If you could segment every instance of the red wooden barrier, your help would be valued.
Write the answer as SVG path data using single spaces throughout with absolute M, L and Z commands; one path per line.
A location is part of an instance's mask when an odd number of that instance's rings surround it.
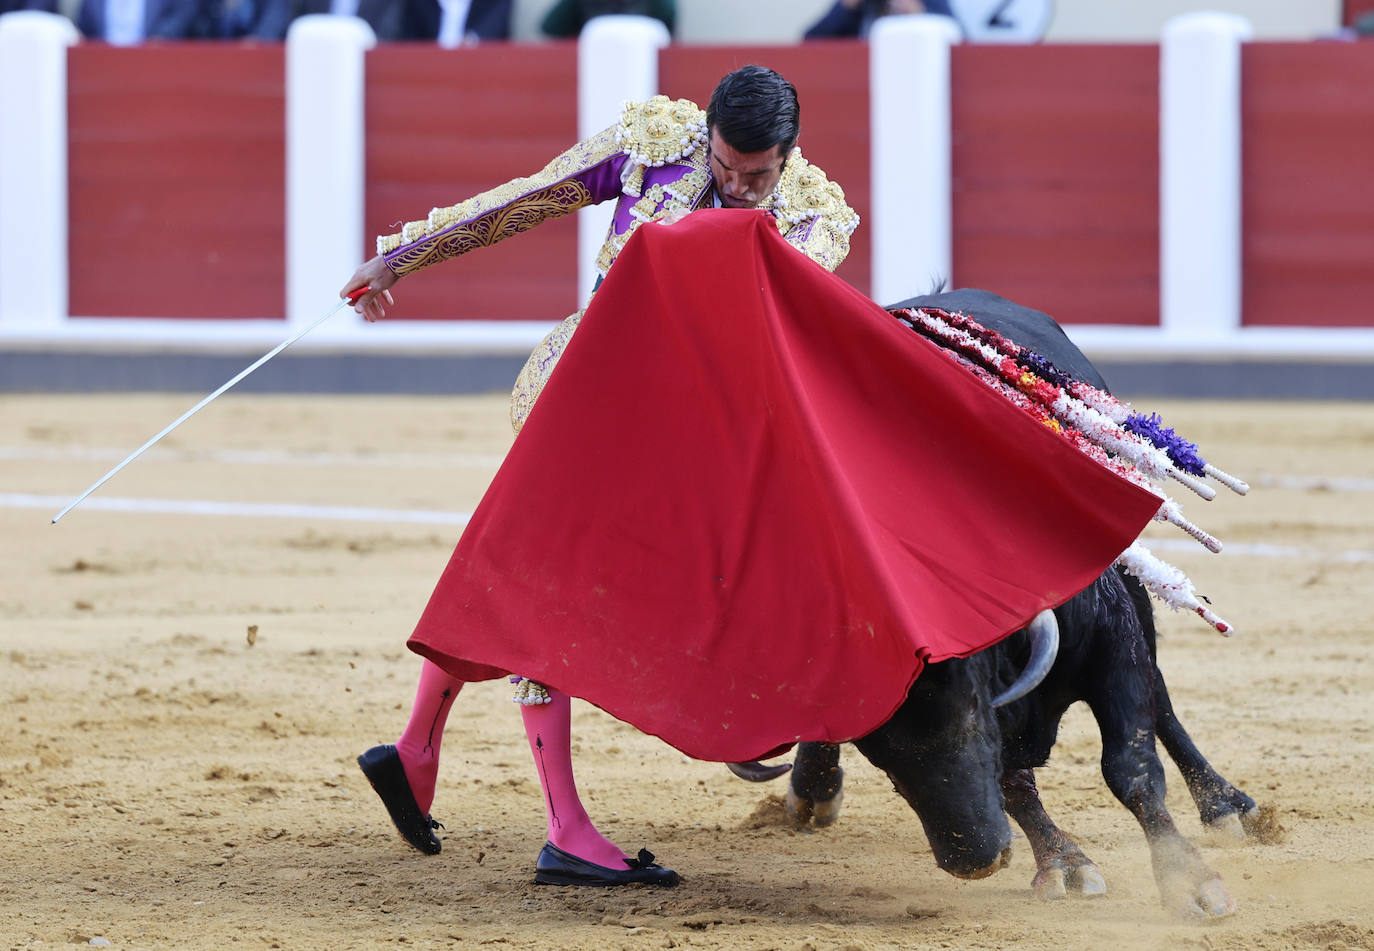
M 1053 315 L 1063 323 L 1158 324 L 1158 49 L 1154 46 L 1041 46 L 1019 47 L 967 45 L 952 50 L 954 271 L 957 285 L 985 288 Z
M 1369 301 L 1374 300 L 1374 191 L 1369 182 L 1374 156 L 1374 47 L 1360 43 L 1285 44 L 1250 44 L 1243 48 L 1243 323 L 1253 325 L 1371 326 Z
M 76 316 L 261 318 L 284 316 L 285 151 L 284 50 L 280 45 L 196 44 L 151 44 L 135 49 L 83 44 L 70 49 L 68 77 L 70 260 L 70 310 Z
M 280 317 L 284 309 L 284 64 L 283 47 L 199 43 L 122 49 L 83 43 L 69 52 L 71 306 L 75 315 L 124 317 Z M 1145 46 L 966 46 L 953 49 L 954 269 L 959 285 L 986 287 L 1073 321 L 1153 325 L 1158 310 L 1158 49 Z M 1374 159 L 1374 65 L 1364 43 L 1256 44 L 1244 48 L 1245 323 L 1370 326 L 1366 302 L 1374 297 L 1374 193 L 1365 180 Z M 572 44 L 440 50 L 426 45 L 386 45 L 367 53 L 367 231 L 370 236 L 538 168 L 576 139 L 576 52 Z M 772 65 L 797 83 L 803 106 L 803 147 L 841 185 L 862 217 L 870 212 L 866 46 L 839 42 L 762 48 L 670 47 L 660 55 L 661 89 L 704 103 L 721 74 L 750 61 Z M 570 217 L 406 279 L 399 317 L 556 319 L 576 307 L 575 222 Z M 868 230 L 861 226 L 840 276 L 867 291 L 871 258 Z
M 368 246 L 359 250 L 360 258 L 376 253 L 370 236 L 393 232 L 401 222 L 424 218 L 432 207 L 449 205 L 520 176 L 533 174 L 577 141 L 576 47 L 571 42 L 537 47 L 490 45 L 448 51 L 424 44 L 382 44 L 367 54 L 366 129 L 367 194 L 365 215 Z M 570 216 L 544 223 L 505 242 L 430 267 L 407 277 L 397 291 L 396 317 L 558 320 L 577 309 L 576 217 Z

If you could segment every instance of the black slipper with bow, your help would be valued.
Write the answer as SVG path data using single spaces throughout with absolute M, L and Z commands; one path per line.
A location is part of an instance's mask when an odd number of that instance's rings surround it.
M 372 747 L 356 759 L 358 764 L 385 806 L 398 831 L 408 844 L 426 854 L 433 855 L 441 853 L 441 844 L 432 830 L 444 827 L 429 815 L 421 813 L 405 774 L 399 755 L 394 744 Z
M 665 886 L 676 886 L 680 880 L 678 873 L 655 863 L 653 854 L 642 848 L 635 859 L 625 859 L 626 869 L 614 869 L 594 864 L 571 854 L 547 842 L 537 858 L 535 882 L 541 884 L 602 887 L 641 884 Z

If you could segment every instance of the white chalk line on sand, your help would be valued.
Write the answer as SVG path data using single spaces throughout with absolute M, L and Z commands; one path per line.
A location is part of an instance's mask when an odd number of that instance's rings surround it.
M 271 503 L 243 503 L 208 500 L 139 499 L 111 497 L 90 497 L 81 504 L 90 510 L 153 514 L 204 515 L 267 518 L 280 518 L 464 526 L 471 519 L 471 513 L 428 510 Z M 1374 550 L 1326 550 L 1293 546 L 1247 543 L 1226 543 L 1224 553 L 1252 557 L 1365 563 L 1374 561 Z M 71 500 L 58 496 L 0 492 L 0 508 L 45 509 L 55 513 Z M 1183 539 L 1151 539 L 1145 543 L 1153 551 L 1196 552 L 1203 550 L 1194 542 Z
M 82 503 L 82 508 L 91 510 L 155 514 L 205 515 L 266 518 L 283 518 L 438 525 L 467 525 L 472 513 L 429 510 L 292 504 L 286 503 L 246 503 L 188 499 L 141 499 L 110 497 L 90 497 Z M 71 500 L 65 497 L 33 494 L 0 493 L 0 507 L 59 511 Z
M 1315 560 L 1362 563 L 1374 561 L 1374 551 L 1353 549 L 1331 550 L 1260 543 L 1236 543 L 1223 541 L 1222 556 L 1229 555 L 1269 558 L 1283 558 L 1299 560 Z M 1154 552 L 1179 552 L 1212 554 L 1192 540 L 1177 538 L 1166 539 L 1150 538 L 1141 543 Z
M 315 466 L 363 466 L 408 468 L 427 467 L 498 469 L 505 456 L 500 454 L 456 453 L 440 454 L 372 452 L 363 451 L 343 452 L 270 450 L 184 449 L 165 447 L 148 450 L 139 458 L 169 462 L 212 463 L 269 466 L 292 465 Z M 117 462 L 125 458 L 131 450 L 99 447 L 50 447 L 0 446 L 0 461 L 72 461 Z
M 288 465 L 323 466 L 362 466 L 408 468 L 425 467 L 498 468 L 504 459 L 504 454 L 458 453 L 405 453 L 360 451 L 342 452 L 279 450 L 187 449 L 164 447 L 149 450 L 141 458 L 171 462 L 200 462 L 265 466 Z M 73 461 L 118 462 L 128 455 L 129 450 L 117 448 L 72 446 L 56 447 L 32 446 L 0 446 L 0 461 Z M 1374 492 L 1374 478 L 1313 475 L 1281 475 L 1261 474 L 1250 481 L 1253 487 L 1321 491 Z
M 1251 482 L 1254 487 L 1326 491 L 1362 492 L 1374 492 L 1374 478 L 1317 476 L 1278 476 L 1263 474 Z

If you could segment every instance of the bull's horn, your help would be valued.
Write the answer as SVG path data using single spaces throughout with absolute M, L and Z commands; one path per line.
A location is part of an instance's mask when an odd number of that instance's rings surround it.
M 784 775 L 792 769 L 792 763 L 783 763 L 771 766 L 763 764 L 757 761 L 750 761 L 741 763 L 726 763 L 729 770 L 738 777 L 751 782 L 765 782 Z
M 1031 655 L 1024 669 L 1016 681 L 1002 693 L 992 700 L 992 706 L 996 708 L 1022 698 L 1041 683 L 1054 664 L 1059 646 L 1059 632 L 1056 619 L 1052 611 L 1044 609 L 1032 620 L 1027 629 L 1031 645 Z

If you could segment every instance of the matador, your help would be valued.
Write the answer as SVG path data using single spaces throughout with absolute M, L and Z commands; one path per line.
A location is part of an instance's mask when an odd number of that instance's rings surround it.
M 801 114 L 794 86 L 773 70 L 749 65 L 722 78 L 704 111 L 691 101 L 660 96 L 626 104 L 617 123 L 559 155 L 542 170 L 430 214 L 378 240 L 378 255 L 359 267 L 341 293 L 368 288 L 355 307 L 369 321 L 381 318 L 394 301 L 389 288 L 413 271 L 494 243 L 591 204 L 615 201 L 613 220 L 596 264 L 603 278 L 636 230 L 646 224 L 671 224 L 694 210 L 716 207 L 757 209 L 770 217 L 787 243 L 831 272 L 845 259 L 858 219 L 839 186 L 804 158 L 796 144 Z M 544 791 L 548 838 L 536 861 L 536 883 L 569 885 L 676 884 L 679 877 L 642 849 L 632 858 L 599 833 L 580 802 L 573 778 L 570 748 L 570 698 L 560 691 L 522 680 L 519 687 L 525 727 Z M 430 811 L 435 792 L 441 739 L 448 712 L 464 682 L 426 659 L 408 723 L 396 743 L 372 747 L 357 759 L 405 841 L 424 853 L 437 854 L 441 847 Z M 518 433 L 583 316 L 581 311 L 566 318 L 536 347 L 517 379 L 511 401 L 511 422 Z

